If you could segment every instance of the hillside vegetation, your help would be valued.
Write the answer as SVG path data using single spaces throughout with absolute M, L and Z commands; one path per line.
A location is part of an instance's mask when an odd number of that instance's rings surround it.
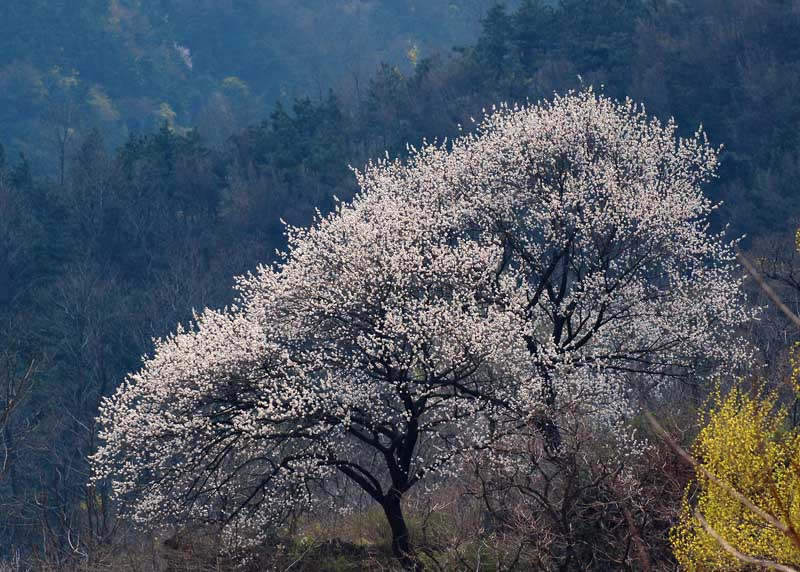
M 117 520 L 106 487 L 90 485 L 87 456 L 95 450 L 97 407 L 153 347 L 152 341 L 192 318 L 193 309 L 230 305 L 232 277 L 276 259 L 275 251 L 287 248 L 282 221 L 303 226 L 357 193 L 354 168 L 385 155 L 407 157 L 407 146 L 472 131 L 483 110 L 501 102 L 535 101 L 590 86 L 611 98 L 631 97 L 658 118 L 675 117 L 682 136 L 692 136 L 701 123 L 713 147 L 723 144 L 718 175 L 705 189 L 721 207 L 712 212 L 712 231 L 728 226 L 728 237 L 747 235 L 742 245 L 793 309 L 800 303 L 800 264 L 791 240 L 800 210 L 800 4 L 795 0 L 525 0 L 505 6 L 477 0 L 465 2 L 394 0 L 389 2 L 113 0 L 0 1 L 0 383 L 9 388 L 0 398 L 0 411 L 13 401 L 13 415 L 0 417 L 0 555 L 14 555 L 51 571 L 85 568 L 96 548 L 143 541 Z M 680 518 L 682 496 L 690 476 L 667 448 L 657 448 L 637 470 L 643 476 L 654 462 L 668 470 L 665 477 L 649 475 L 647 503 L 656 515 L 632 514 L 655 555 L 671 564 L 667 530 Z M 311 544 L 291 543 L 275 550 L 285 568 L 301 555 L 389 556 L 385 545 L 352 522 L 309 519 L 296 524 Z M 446 498 L 452 511 L 431 523 L 424 498 L 411 510 L 411 528 L 444 546 L 461 529 L 473 535 L 447 557 L 471 564 L 482 549 L 480 505 L 459 505 L 458 496 Z M 755 346 L 756 370 L 773 387 L 782 379 L 794 328 L 769 309 L 744 333 Z M 694 386 L 676 394 L 669 414 L 680 427 L 690 427 L 706 391 Z M 20 401 L 12 389 L 25 378 L 33 381 Z M 620 505 L 614 505 L 615 522 L 631 524 Z M 564 465 L 564 473 L 588 478 L 580 467 Z M 514 560 L 504 544 L 491 558 Z M 753 303 L 764 301 L 752 287 Z

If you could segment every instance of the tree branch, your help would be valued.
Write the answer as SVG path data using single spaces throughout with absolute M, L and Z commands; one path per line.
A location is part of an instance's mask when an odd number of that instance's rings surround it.
M 783 572 L 800 572 L 795 568 L 769 560 L 753 557 L 740 552 L 729 543 L 717 532 L 709 525 L 698 509 L 694 509 L 694 516 L 706 532 L 727 552 L 740 561 L 746 564 L 763 567 Z
M 655 433 L 665 441 L 682 460 L 737 500 L 749 510 L 779 530 L 789 538 L 800 548 L 800 540 L 793 536 L 788 526 L 773 515 L 757 506 L 749 499 L 730 485 L 709 472 L 698 460 L 677 443 L 649 410 L 645 408 L 643 412 L 645 418 Z

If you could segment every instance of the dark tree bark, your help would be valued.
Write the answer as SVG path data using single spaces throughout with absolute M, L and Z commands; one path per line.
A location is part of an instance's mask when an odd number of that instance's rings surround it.
M 402 494 L 393 487 L 385 496 L 381 504 L 392 532 L 392 553 L 406 571 L 421 572 L 423 567 L 416 557 L 411 541 L 409 530 L 405 521 L 401 506 Z

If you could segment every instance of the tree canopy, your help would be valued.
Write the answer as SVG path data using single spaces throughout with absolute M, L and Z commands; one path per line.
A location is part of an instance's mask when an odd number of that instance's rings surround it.
M 699 133 L 693 139 L 676 139 L 675 126 L 650 119 L 633 102 L 618 103 L 588 91 L 532 106 L 496 109 L 475 131 L 446 145 L 426 145 L 406 161 L 379 161 L 358 174 L 360 194 L 308 228 L 289 227 L 289 248 L 279 263 L 238 279 L 238 303 L 221 311 L 203 310 L 191 325 L 158 342 L 155 351 L 101 409 L 103 444 L 93 459 L 97 477 L 111 477 L 117 494 L 137 520 L 154 524 L 187 520 L 222 523 L 233 540 L 242 540 L 303 505 L 330 500 L 340 476 L 381 504 L 392 530 L 395 556 L 410 567 L 416 562 L 399 501 L 418 481 L 459 470 L 463 455 L 517 431 L 521 422 L 537 428 L 550 451 L 560 449 L 559 418 L 566 411 L 582 411 L 599 427 L 617 428 L 635 406 L 637 394 L 679 378 L 705 378 L 720 364 L 734 366 L 747 356 L 734 330 L 748 319 L 732 259 L 732 244 L 706 230 L 712 205 L 701 190 L 716 168 L 716 153 Z

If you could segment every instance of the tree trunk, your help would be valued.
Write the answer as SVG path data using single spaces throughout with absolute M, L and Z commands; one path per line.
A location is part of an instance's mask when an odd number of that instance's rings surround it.
M 421 564 L 417 559 L 413 547 L 411 543 L 410 534 L 402 512 L 401 501 L 401 494 L 395 489 L 391 489 L 386 495 L 381 503 L 392 532 L 392 550 L 393 554 L 401 564 L 404 570 L 411 572 L 422 572 L 423 568 Z

